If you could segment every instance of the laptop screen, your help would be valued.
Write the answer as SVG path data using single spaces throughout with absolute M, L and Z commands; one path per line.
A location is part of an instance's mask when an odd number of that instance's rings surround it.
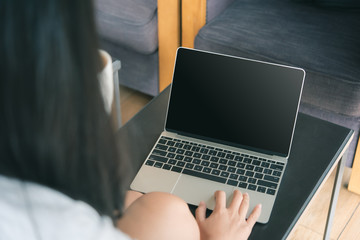
M 302 69 L 283 66 L 245 59 L 184 48 L 179 48 L 177 53 L 166 123 L 166 130 L 189 136 L 255 151 L 285 157 L 289 155 L 305 73 Z

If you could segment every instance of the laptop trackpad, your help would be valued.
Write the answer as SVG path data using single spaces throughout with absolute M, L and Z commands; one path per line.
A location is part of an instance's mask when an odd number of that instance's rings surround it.
M 129 188 L 146 193 L 155 191 L 160 192 L 166 192 L 170 193 L 173 189 L 180 176 L 180 173 L 172 172 L 167 170 L 161 169 L 156 168 L 143 165 Z
M 214 194 L 216 190 L 221 190 L 225 191 L 227 198 L 227 205 L 231 199 L 228 197 L 231 196 L 234 190 L 234 187 L 219 183 L 199 178 L 183 174 L 182 174 L 172 193 L 176 195 L 185 200 L 188 204 L 198 205 L 203 200 L 206 204 L 207 208 L 212 209 L 214 208 L 215 204 Z

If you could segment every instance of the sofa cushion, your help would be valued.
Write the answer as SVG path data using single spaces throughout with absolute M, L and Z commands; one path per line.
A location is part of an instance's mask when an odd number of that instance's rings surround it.
M 307 71 L 302 100 L 315 106 L 342 114 L 359 117 L 360 115 L 360 12 L 356 10 L 327 8 L 322 8 L 294 1 L 264 0 L 237 0 L 217 17 L 204 26 L 199 32 L 195 40 L 195 48 L 262 60 L 301 67 Z
M 95 0 L 95 11 L 98 29 L 101 37 L 120 45 L 125 48 L 131 49 L 139 53 L 146 54 L 152 54 L 158 49 L 157 12 L 157 0 Z

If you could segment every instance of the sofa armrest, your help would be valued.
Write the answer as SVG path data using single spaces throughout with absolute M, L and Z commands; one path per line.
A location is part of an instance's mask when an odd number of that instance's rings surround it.
M 180 44 L 180 0 L 158 0 L 158 30 L 159 52 L 159 93 L 163 90 L 171 83 L 176 51 Z

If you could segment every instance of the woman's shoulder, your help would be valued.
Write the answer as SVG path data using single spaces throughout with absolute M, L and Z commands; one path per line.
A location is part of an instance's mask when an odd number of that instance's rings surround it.
M 106 216 L 100 216 L 94 208 L 84 202 L 74 200 L 62 193 L 44 186 L 37 184 L 6 177 L 0 175 L 0 190 L 1 194 L 0 203 L 0 239 L 24 239 L 24 235 L 28 239 L 95 239 L 113 239 L 131 239 L 119 230 L 115 228 L 110 218 Z

